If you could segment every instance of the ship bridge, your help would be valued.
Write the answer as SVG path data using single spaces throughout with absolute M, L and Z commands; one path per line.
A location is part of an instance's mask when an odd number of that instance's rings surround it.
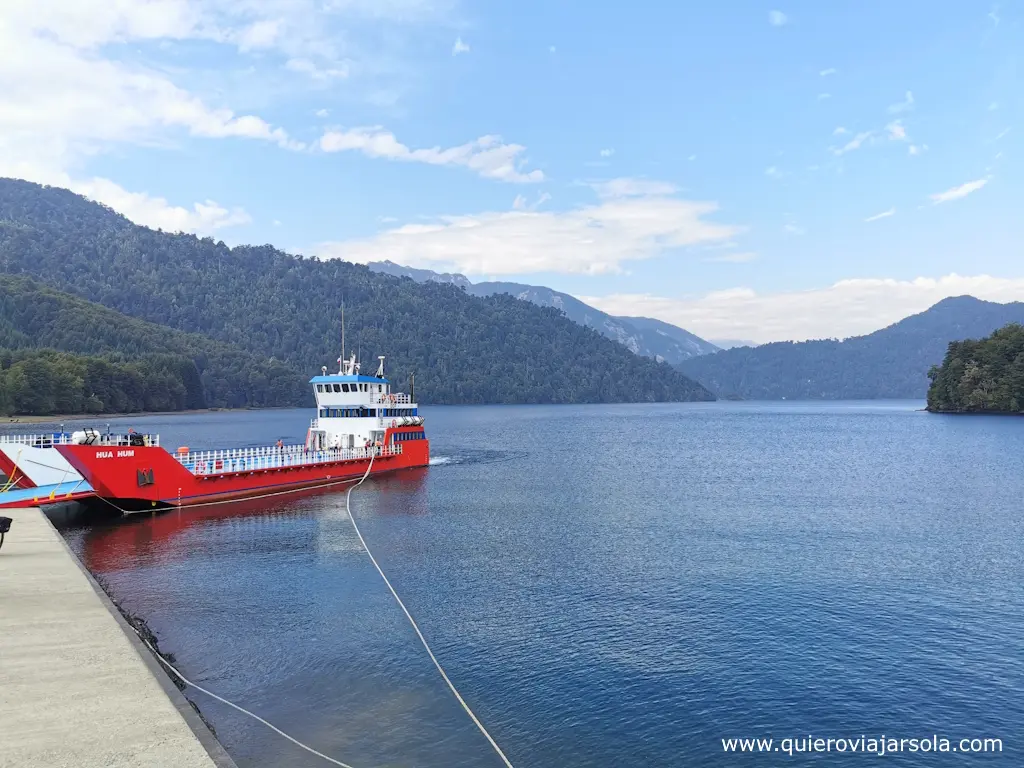
M 410 394 L 392 392 L 390 382 L 384 375 L 384 357 L 380 355 L 378 371 L 372 377 L 359 373 L 360 366 L 354 353 L 349 360 L 338 359 L 342 366 L 337 374 L 328 374 L 325 366 L 321 374 L 310 379 L 317 405 L 317 418 L 312 421 L 306 447 L 318 449 L 327 448 L 354 448 L 376 443 L 383 443 L 386 429 L 404 426 L 420 426 L 424 422 Z

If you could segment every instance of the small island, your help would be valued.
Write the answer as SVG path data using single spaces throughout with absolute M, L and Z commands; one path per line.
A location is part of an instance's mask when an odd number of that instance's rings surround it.
M 1024 414 L 1024 326 L 1012 322 L 980 340 L 967 340 L 951 342 L 941 366 L 933 366 L 928 375 L 931 381 L 927 397 L 927 411 L 939 413 L 987 413 Z

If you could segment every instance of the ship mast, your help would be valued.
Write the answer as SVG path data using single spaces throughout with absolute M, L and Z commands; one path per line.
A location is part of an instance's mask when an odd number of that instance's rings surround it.
M 344 307 L 342 304 L 341 311 L 341 360 L 345 360 L 345 336 L 344 313 Z

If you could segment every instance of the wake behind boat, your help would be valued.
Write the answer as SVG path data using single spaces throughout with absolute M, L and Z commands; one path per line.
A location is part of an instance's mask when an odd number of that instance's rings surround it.
M 181 446 L 173 454 L 159 445 L 159 435 L 134 435 L 130 445 L 112 445 L 96 432 L 85 439 L 53 446 L 89 484 L 96 495 L 123 511 L 220 503 L 245 498 L 280 495 L 302 490 L 343 485 L 359 479 L 370 469 L 370 475 L 429 465 L 429 444 L 413 393 L 394 393 L 384 374 L 384 356 L 379 357 L 379 367 L 373 376 L 362 375 L 354 353 L 348 361 L 340 357 L 338 374 L 328 374 L 325 366 L 312 380 L 318 415 L 311 422 L 304 445 L 277 445 L 254 448 L 196 451 Z

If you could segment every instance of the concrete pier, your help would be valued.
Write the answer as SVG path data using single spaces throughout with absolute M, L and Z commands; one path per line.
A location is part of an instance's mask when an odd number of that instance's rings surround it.
M 186 768 L 235 768 L 232 761 L 68 547 L 39 508 L 0 510 L 0 514 L 14 519 L 0 554 L 0 766 L 21 768 L 162 766 Z

